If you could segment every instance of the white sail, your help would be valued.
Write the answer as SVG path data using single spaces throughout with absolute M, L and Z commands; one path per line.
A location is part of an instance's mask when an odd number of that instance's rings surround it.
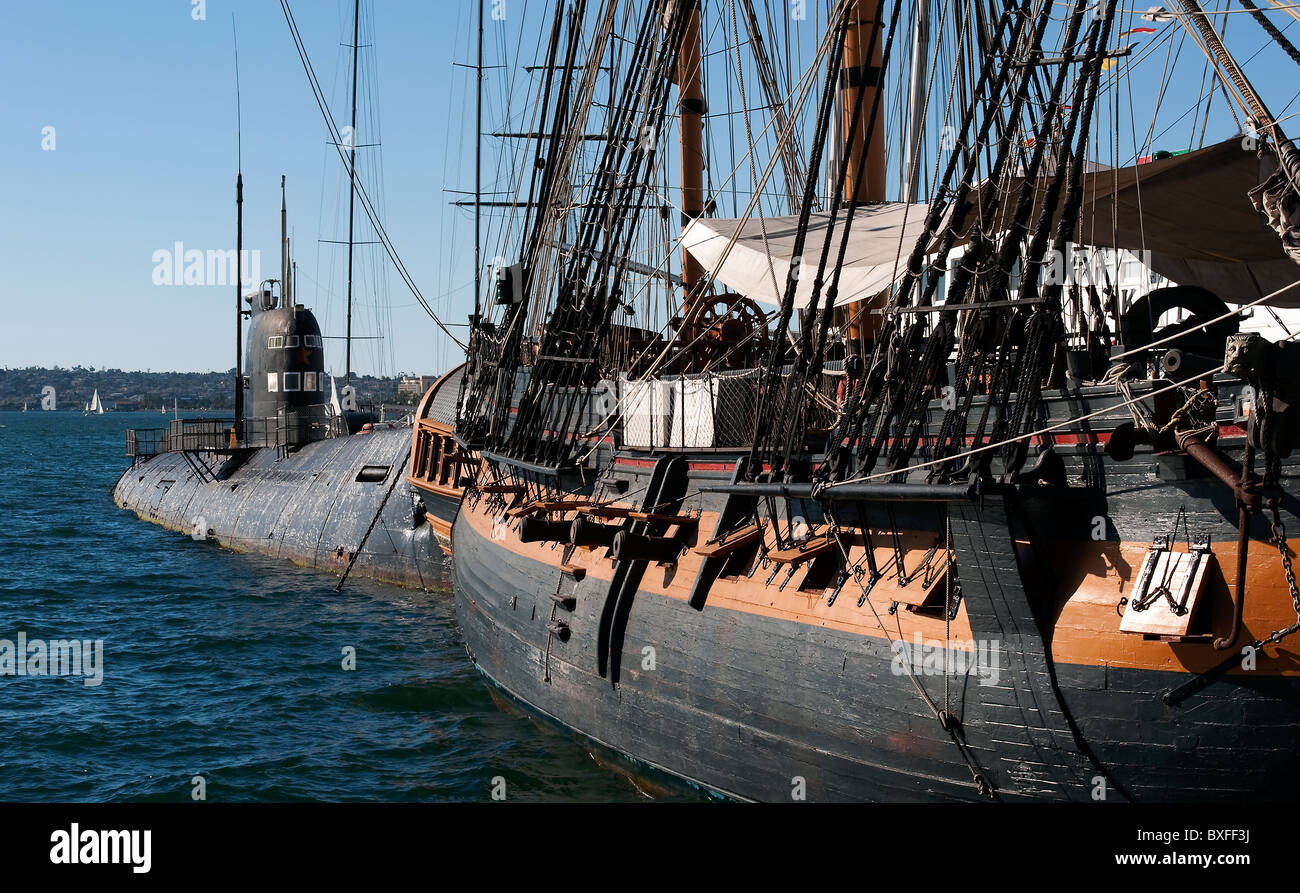
M 334 411 L 335 415 L 341 415 L 342 411 L 335 383 L 334 377 L 331 374 L 331 393 L 330 404 Z
M 93 394 L 92 400 L 88 407 L 88 411 L 97 414 L 102 414 L 104 411 L 96 388 Z

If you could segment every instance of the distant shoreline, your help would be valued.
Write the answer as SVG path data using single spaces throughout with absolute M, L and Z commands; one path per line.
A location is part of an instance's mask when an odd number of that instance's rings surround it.
M 97 390 L 106 411 L 172 411 L 173 407 L 183 411 L 230 412 L 233 408 L 233 369 L 222 372 L 182 372 L 126 371 L 111 369 L 29 367 L 0 370 L 0 411 L 21 411 L 25 402 L 29 411 L 41 411 L 44 388 L 54 388 L 57 411 L 81 412 Z M 352 380 L 362 404 L 413 405 L 420 397 L 410 394 L 397 395 L 401 376 L 381 377 L 354 374 Z

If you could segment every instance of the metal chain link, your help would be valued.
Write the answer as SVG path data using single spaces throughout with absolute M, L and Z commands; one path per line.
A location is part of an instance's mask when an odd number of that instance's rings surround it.
M 1287 543 L 1285 526 L 1281 519 L 1278 502 L 1274 499 L 1269 506 L 1273 516 L 1271 529 L 1274 541 L 1278 548 L 1293 604 L 1297 617 L 1296 622 L 1287 627 L 1276 630 L 1268 636 L 1257 640 L 1243 650 L 1257 651 L 1265 644 L 1276 644 L 1288 636 L 1300 630 L 1300 587 L 1297 583 Z
M 1286 531 L 1280 515 L 1278 504 L 1274 502 L 1270 507 L 1273 515 L 1272 530 L 1275 542 L 1278 547 L 1294 608 L 1300 622 L 1300 587 L 1297 583 L 1286 538 Z

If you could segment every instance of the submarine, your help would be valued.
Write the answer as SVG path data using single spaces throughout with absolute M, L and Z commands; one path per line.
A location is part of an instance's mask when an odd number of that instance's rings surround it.
M 242 362 L 237 361 L 234 417 L 173 419 L 166 428 L 128 429 L 125 450 L 130 462 L 112 489 L 115 504 L 147 521 L 233 550 L 286 559 L 302 566 L 425 589 L 439 582 L 464 482 L 474 471 L 444 444 L 460 386 L 460 369 L 443 376 L 426 392 L 410 424 L 387 422 L 358 408 L 352 387 L 345 387 L 343 403 L 326 395 L 324 341 L 315 314 L 294 299 L 282 198 L 281 280 L 264 280 L 253 294 L 242 296 L 236 338 L 246 316 L 250 322 Z
M 248 338 L 247 363 L 251 412 L 245 419 L 178 419 L 165 428 L 128 430 L 126 451 L 131 463 L 114 486 L 114 503 L 148 521 L 235 550 L 288 559 L 303 566 L 427 589 L 435 580 L 450 542 L 434 528 L 449 529 L 460 499 L 456 488 L 446 487 L 441 495 L 417 489 L 408 481 L 414 436 L 424 429 L 367 419 L 366 413 L 336 409 L 325 396 L 323 342 L 314 314 L 301 304 L 287 304 L 269 287 L 259 295 Z M 439 385 L 450 383 L 445 375 L 422 399 L 422 408 L 438 404 Z

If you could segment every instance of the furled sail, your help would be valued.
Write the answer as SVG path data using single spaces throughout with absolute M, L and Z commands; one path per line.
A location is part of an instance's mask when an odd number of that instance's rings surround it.
M 682 233 L 684 246 L 706 269 L 718 269 L 716 278 L 728 287 L 757 301 L 779 305 L 784 295 L 799 218 L 795 215 L 741 220 L 698 218 Z M 837 305 L 866 300 L 888 289 L 903 274 L 908 254 L 916 240 L 922 236 L 928 205 L 895 202 L 860 206 L 856 211 L 840 283 Z M 811 214 L 805 246 L 807 256 L 796 292 L 795 307 L 806 307 L 811 296 L 816 263 L 831 217 L 827 211 Z M 837 250 L 842 232 L 838 225 L 832 237 L 832 251 Z M 840 212 L 841 225 L 846 215 Z

